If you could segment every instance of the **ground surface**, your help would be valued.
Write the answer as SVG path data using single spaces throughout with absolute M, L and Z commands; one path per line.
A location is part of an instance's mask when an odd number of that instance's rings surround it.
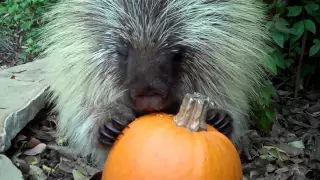
M 42 170 L 49 180 L 55 180 L 62 179 L 60 180 L 84 179 L 84 177 L 89 177 L 96 173 L 97 169 L 93 168 L 86 159 L 76 156 L 71 150 L 64 147 L 66 142 L 62 139 L 55 137 L 56 117 L 57 116 L 49 114 L 47 109 L 45 109 L 39 113 L 37 117 L 22 130 L 13 141 L 12 148 L 7 151 L 7 154 L 14 162 L 19 163 L 19 168 L 22 172 L 27 172 L 31 168 L 28 166 L 32 165 L 41 168 L 37 170 Z M 25 180 L 30 174 L 29 172 L 24 174 Z M 33 175 L 30 179 L 34 178 Z
M 320 117 L 320 93 L 306 92 L 300 94 L 295 107 L 293 103 L 293 93 L 289 91 L 284 91 L 278 90 L 278 96 L 274 102 L 277 113 L 277 119 L 272 128 L 270 135 L 263 137 L 259 136 L 256 131 L 251 131 L 244 137 L 243 141 L 244 147 L 241 154 L 243 161 L 244 172 L 246 173 L 246 177 L 258 180 L 289 180 L 320 179 L 320 133 L 319 129 Z
M 23 56 L 21 52 L 23 49 L 24 48 L 21 43 L 21 38 L 22 38 L 19 34 L 15 33 L 11 36 L 3 36 L 1 35 L 2 31 L 0 34 L 0 69 L 6 68 L 14 66 L 32 61 L 32 57 L 30 56 Z
M 243 164 L 243 169 L 247 179 L 262 180 L 287 180 L 320 179 L 320 133 L 319 129 L 320 125 L 320 93 L 305 92 L 301 93 L 296 103 L 296 107 L 294 107 L 292 99 L 292 92 L 288 91 L 278 90 L 278 97 L 274 98 L 275 107 L 277 111 L 277 120 L 274 124 L 270 135 L 261 136 L 262 133 L 252 130 L 243 138 L 243 147 L 241 150 L 241 156 Z M 58 118 L 54 115 L 47 114 L 47 110 L 43 110 L 13 141 L 13 146 L 7 153 L 14 161 L 20 163 L 20 168 L 23 172 L 27 172 L 31 165 L 41 168 L 49 179 L 62 179 L 66 180 L 70 179 L 81 179 L 84 177 L 88 177 L 96 173 L 96 169 L 87 164 L 86 159 L 76 157 L 72 152 L 61 145 L 66 142 L 53 136 Z M 25 173 L 25 178 L 29 175 Z

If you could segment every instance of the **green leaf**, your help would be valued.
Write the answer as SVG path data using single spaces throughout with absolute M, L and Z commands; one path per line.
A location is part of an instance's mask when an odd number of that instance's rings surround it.
M 264 92 L 265 92 L 273 96 L 277 95 L 276 94 L 276 90 L 271 81 L 267 81 L 267 82 L 264 88 Z
M 30 39 L 27 39 L 27 44 L 29 44 L 29 45 L 33 43 L 34 41 L 33 42 L 32 38 L 28 38 Z
M 36 12 L 40 14 L 44 13 L 45 10 L 43 10 L 45 9 L 40 7 L 36 9 Z
M 23 22 L 21 26 L 22 29 L 25 30 L 29 30 L 31 26 L 31 22 Z
M 15 16 L 14 14 L 14 19 L 15 21 L 19 21 L 21 19 L 22 15 L 23 14 L 16 14 Z
M 277 13 L 281 14 L 281 15 L 285 13 L 286 9 L 286 7 L 282 5 L 281 6 L 277 6 L 276 11 Z
M 319 9 L 319 5 L 314 3 L 310 3 L 312 4 L 305 5 L 304 7 L 308 14 L 312 15 L 313 13 L 314 12 L 318 10 Z
M 282 49 L 284 46 L 284 42 L 285 40 L 283 35 L 281 35 L 283 34 L 277 31 L 273 31 L 271 32 L 272 38 Z
M 291 31 L 291 33 L 295 35 L 300 36 L 303 34 L 304 28 L 304 21 L 302 20 L 297 22 L 292 26 Z
M 289 24 L 284 18 L 279 18 L 274 25 L 276 30 L 281 31 L 279 32 L 290 33 L 290 29 L 288 28 Z
M 270 103 L 270 99 L 272 95 L 276 95 L 274 94 L 276 93 L 273 85 L 269 83 L 267 83 L 263 88 L 262 94 L 264 101 L 264 105 L 267 105 L 267 107 Z
M 271 56 L 273 60 L 276 65 L 277 66 L 283 69 L 285 68 L 285 65 L 283 55 L 277 48 L 271 55 Z
M 5 7 L 0 6 L 0 14 L 3 14 L 7 12 L 7 8 Z
M 264 103 L 268 105 L 269 103 L 270 105 L 270 94 L 268 93 L 263 92 L 262 96 L 263 94 Z
M 276 75 L 277 75 L 277 69 L 276 60 L 277 59 L 273 58 L 273 54 L 269 55 L 268 54 L 265 58 L 265 62 L 268 68 L 271 72 L 272 73 Z
M 295 52 L 297 52 L 300 56 L 302 52 L 302 49 L 299 47 L 295 47 L 297 48 L 294 48 Z
M 269 122 L 272 121 L 276 120 L 275 119 L 275 113 L 274 112 L 270 110 L 266 110 L 265 113 L 266 117 L 268 118 Z
M 280 1 L 276 1 L 276 7 L 283 7 L 285 5 Z
M 314 22 L 311 20 L 308 19 L 304 20 L 304 22 L 305 28 L 314 34 L 316 34 L 316 26 Z
M 272 21 L 278 21 L 280 17 L 280 16 L 279 12 L 278 14 L 276 14 L 272 17 Z
M 320 44 L 320 40 L 318 39 L 314 39 L 313 42 L 315 44 Z
M 295 17 L 301 14 L 302 11 L 302 7 L 300 6 L 289 6 L 287 7 L 288 11 L 287 16 L 290 17 Z
M 280 19 L 276 22 L 282 25 L 284 27 L 288 27 L 286 26 L 291 25 L 283 18 L 278 18 Z
M 29 8 L 27 6 L 30 4 L 26 1 L 24 1 L 20 3 L 21 8 L 26 9 L 24 8 Z
M 310 48 L 309 52 L 309 56 L 313 56 L 314 55 L 320 51 L 320 44 L 315 44 Z
M 294 40 L 293 39 L 292 37 L 289 42 L 289 51 L 291 52 L 295 50 L 295 48 L 300 47 L 300 43 L 298 40 L 298 42 Z
M 276 117 L 274 112 L 273 112 L 272 108 L 268 107 L 265 108 L 261 111 L 259 113 L 260 118 L 258 119 L 260 119 L 259 123 L 263 130 L 267 132 L 270 131 L 270 122 L 274 121 Z
M 268 122 L 267 118 L 263 113 L 259 119 L 261 120 L 259 122 L 261 127 L 264 131 L 268 131 Z
M 9 7 L 8 6 L 8 11 L 11 15 L 14 11 L 15 13 L 15 7 L 13 6 Z
M 303 35 L 304 31 L 304 21 L 302 20 L 297 22 L 296 22 L 291 29 L 291 33 L 295 35 L 295 38 L 293 39 L 298 39 Z
M 33 49 L 34 48 L 30 47 L 24 50 L 28 53 L 31 53 Z

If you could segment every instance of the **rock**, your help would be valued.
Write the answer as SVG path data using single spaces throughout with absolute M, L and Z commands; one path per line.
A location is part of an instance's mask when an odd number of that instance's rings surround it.
M 14 180 L 23 180 L 23 176 L 21 172 L 12 162 L 9 158 L 4 155 L 0 154 L 0 179 L 3 180 L 7 179 Z
M 45 62 L 38 60 L 23 65 L 17 66 L 2 70 L 0 70 L 0 85 L 1 83 L 0 97 L 0 152 L 6 151 L 11 145 L 11 141 L 25 126 L 28 122 L 32 120 L 41 109 L 43 109 L 46 103 L 45 99 L 47 92 L 48 86 L 46 82 L 45 78 L 48 74 L 43 71 L 43 67 L 45 66 Z

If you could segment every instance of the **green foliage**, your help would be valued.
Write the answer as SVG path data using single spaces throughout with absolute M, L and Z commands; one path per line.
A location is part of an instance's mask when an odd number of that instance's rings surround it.
M 257 121 L 259 126 L 266 132 L 268 132 L 270 128 L 270 124 L 272 123 L 275 118 L 275 114 L 273 110 L 273 108 L 270 102 L 272 96 L 276 95 L 276 91 L 271 81 L 269 80 L 268 79 L 261 87 L 261 98 L 257 101 L 253 101 L 251 105 L 252 109 L 254 114 L 253 115 L 254 119 Z
M 278 68 L 283 71 L 291 68 L 293 73 L 296 74 L 297 63 L 299 60 L 302 53 L 303 53 L 305 59 L 310 59 L 309 56 L 315 56 L 319 55 L 320 45 L 318 37 L 320 32 L 317 32 L 317 28 L 316 23 L 319 22 L 320 13 L 320 9 L 319 2 L 309 1 L 295 1 L 293 5 L 282 4 L 280 0 L 277 0 L 269 6 L 270 9 L 274 9 L 275 13 L 270 24 L 270 30 L 273 40 L 277 44 L 278 48 L 274 49 L 273 55 L 274 59 L 277 63 Z M 301 52 L 303 43 L 306 43 L 304 52 Z M 309 47 L 310 41 L 312 42 L 311 47 Z M 306 39 L 302 38 L 306 35 Z M 316 67 L 316 64 L 313 65 Z
M 51 4 L 57 2 L 57 0 L 6 0 L 0 4 L 0 30 L 1 36 L 11 36 L 16 38 L 16 43 L 20 45 L 19 52 L 20 58 L 24 61 L 33 57 L 39 53 L 37 41 L 36 39 L 39 31 L 39 27 L 43 26 L 43 22 L 41 22 L 41 16 L 47 9 Z
M 290 1 L 276 0 L 272 0 L 272 2 L 268 1 L 267 7 L 272 16 L 269 24 L 269 30 L 275 46 L 270 55 L 272 59 L 268 59 L 270 71 L 278 76 L 285 74 L 291 74 L 294 78 L 298 78 L 295 85 L 296 90 L 302 85 L 305 77 L 310 76 L 319 69 L 320 41 L 319 35 L 320 11 L 320 1 L 304 0 Z M 260 125 L 265 130 L 269 129 L 268 124 L 275 119 L 273 111 L 270 104 L 270 97 L 276 92 L 271 82 L 267 82 L 265 87 L 261 93 L 262 97 L 260 101 L 254 104 L 253 104 L 255 115 L 260 121 Z
M 320 51 L 320 40 L 318 39 L 314 39 L 313 42 L 313 46 L 310 48 L 309 53 L 310 56 L 314 56 L 316 54 Z

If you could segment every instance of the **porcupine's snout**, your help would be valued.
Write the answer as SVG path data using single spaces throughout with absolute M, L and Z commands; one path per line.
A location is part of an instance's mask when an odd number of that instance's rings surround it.
M 154 83 L 139 87 L 131 89 L 130 94 L 131 99 L 132 101 L 132 105 L 133 105 L 135 109 L 145 111 L 158 111 L 162 109 L 165 103 L 168 96 L 168 89 L 165 84 L 162 83 L 162 82 L 156 81 Z
M 128 92 L 127 96 L 132 108 L 137 112 L 150 112 L 161 111 L 163 110 L 172 104 L 172 96 L 176 93 L 174 93 L 172 88 L 175 81 L 173 72 L 176 71 L 177 73 L 177 69 L 174 69 L 174 64 L 173 62 L 176 57 L 176 53 L 172 53 L 169 51 L 155 50 L 151 47 L 148 47 L 141 52 L 136 50 L 134 52 L 133 50 L 129 51 L 128 59 L 126 67 L 127 71 L 126 76 L 126 85 Z

